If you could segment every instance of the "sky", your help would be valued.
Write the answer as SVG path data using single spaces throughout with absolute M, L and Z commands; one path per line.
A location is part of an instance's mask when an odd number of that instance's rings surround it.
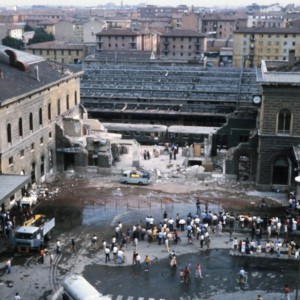
M 190 6 L 219 7 L 227 8 L 240 6 L 244 7 L 253 3 L 261 5 L 268 5 L 278 3 L 283 6 L 293 3 L 297 6 L 300 5 L 300 0 L 295 2 L 286 0 L 276 1 L 277 0 L 272 1 L 256 0 L 258 1 L 250 0 L 234 0 L 230 1 L 226 0 L 123 0 L 123 5 L 137 5 L 140 3 L 145 3 L 153 5 L 164 6 L 176 6 L 182 4 Z M 0 6 L 21 5 L 19 6 L 30 5 L 61 5 L 68 6 L 66 5 L 81 6 L 92 6 L 103 5 L 110 2 L 120 6 L 121 0 L 63 0 L 65 1 L 57 0 L 47 0 L 49 1 L 41 0 L 9 0 L 4 2 L 4 0 L 0 0 Z

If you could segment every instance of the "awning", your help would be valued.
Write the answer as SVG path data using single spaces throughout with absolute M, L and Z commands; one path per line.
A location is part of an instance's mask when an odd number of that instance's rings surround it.
M 0 174 L 0 204 L 4 203 L 4 201 L 12 196 L 18 191 L 22 188 L 28 183 L 30 182 L 30 176 L 20 175 Z

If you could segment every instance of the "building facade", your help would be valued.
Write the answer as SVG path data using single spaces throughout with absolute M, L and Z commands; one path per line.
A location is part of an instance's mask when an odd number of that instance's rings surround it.
M 206 51 L 206 36 L 203 34 L 195 31 L 187 30 L 176 30 L 168 32 L 161 35 L 160 40 L 160 56 L 162 59 L 189 60 L 200 58 L 202 54 Z
M 39 55 L 48 60 L 60 63 L 67 64 L 76 64 L 82 62 L 84 58 L 87 54 L 87 47 L 83 44 L 75 44 L 56 41 L 52 41 L 48 42 L 40 43 L 30 45 L 26 47 L 26 52 L 36 55 Z
M 281 61 L 285 62 L 293 60 L 299 60 L 300 56 L 300 28 L 293 27 L 295 28 L 246 28 L 234 31 L 233 58 L 233 66 L 239 67 L 243 65 L 247 67 L 255 67 L 260 66 L 261 60 L 274 61 Z
M 1 72 L 0 85 L 0 127 L 2 133 L 0 139 L 0 174 L 9 174 L 30 176 L 29 186 L 40 183 L 56 172 L 56 124 L 63 115 L 78 116 L 78 108 L 80 101 L 79 78 L 82 72 L 74 72 L 70 69 L 63 69 L 53 63 L 47 62 L 42 58 L 1 46 L 0 51 L 0 68 Z M 13 201 L 18 198 L 17 194 L 7 200 Z

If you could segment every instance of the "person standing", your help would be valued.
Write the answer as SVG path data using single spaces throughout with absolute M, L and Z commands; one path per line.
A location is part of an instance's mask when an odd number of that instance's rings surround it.
M 61 246 L 60 241 L 61 240 L 57 239 L 56 244 L 56 251 L 57 255 L 61 253 Z
M 196 267 L 195 277 L 198 278 L 198 277 L 203 278 L 202 276 L 201 267 L 200 263 L 198 263 Z
M 286 300 L 290 300 L 290 293 L 291 291 L 288 285 L 286 284 L 284 288 L 284 298 L 282 299 Z
M 43 248 L 40 250 L 40 259 L 42 264 L 44 264 L 44 258 L 45 252 Z
M 71 248 L 74 253 L 75 253 L 76 250 L 75 245 L 75 241 L 73 237 L 71 240 Z
M 6 263 L 7 273 L 10 274 L 11 272 L 11 264 L 12 258 L 8 259 L 8 261 Z
M 151 260 L 149 256 L 147 254 L 144 260 L 145 268 L 145 270 L 143 271 L 148 272 L 149 270 L 149 265 L 151 264 Z
M 14 297 L 14 300 L 21 300 L 21 298 L 18 292 L 17 291 Z
M 110 250 L 108 246 L 106 246 L 105 251 L 105 262 L 106 264 L 109 260 L 110 262 Z

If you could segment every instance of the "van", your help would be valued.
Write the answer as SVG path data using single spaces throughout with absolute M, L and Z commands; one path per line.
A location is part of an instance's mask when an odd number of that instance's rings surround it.
M 127 170 L 123 172 L 122 175 L 120 182 L 126 184 L 134 184 L 145 185 L 149 184 L 150 180 L 150 173 L 142 171 L 132 170 Z
M 71 275 L 66 278 L 63 282 L 63 300 L 111 300 L 112 298 L 108 296 L 104 296 L 97 291 L 84 277 L 77 275 Z

